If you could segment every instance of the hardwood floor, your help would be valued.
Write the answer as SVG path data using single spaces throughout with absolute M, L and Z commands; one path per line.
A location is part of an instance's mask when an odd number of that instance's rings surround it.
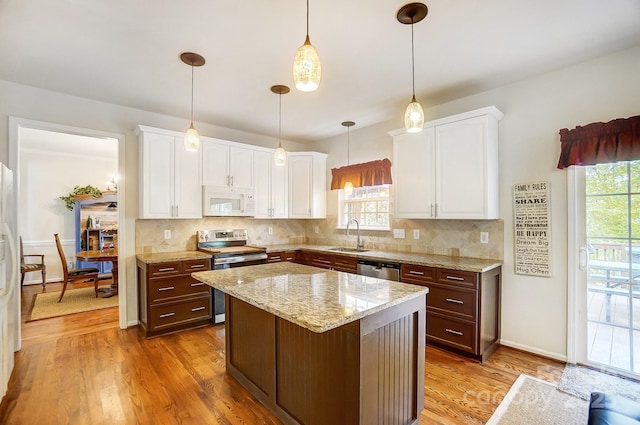
M 225 373 L 224 326 L 213 326 L 147 339 L 136 328 L 119 330 L 117 309 L 109 309 L 23 324 L 23 348 L 16 356 L 16 365 L 7 394 L 0 407 L 0 424 L 201 424 L 281 424 L 232 378 Z M 555 383 L 560 379 L 564 363 L 501 346 L 484 365 L 428 345 L 426 350 L 425 407 L 420 419 L 420 424 L 485 424 L 519 374 L 524 373 Z M 29 306 L 32 288 L 24 288 L 23 305 Z

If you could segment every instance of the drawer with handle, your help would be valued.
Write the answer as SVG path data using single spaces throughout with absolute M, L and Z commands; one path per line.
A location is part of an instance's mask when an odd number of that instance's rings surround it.
M 427 338 L 459 349 L 471 353 L 475 353 L 476 340 L 475 324 L 462 320 L 441 316 L 436 313 L 427 312 Z
M 436 268 L 428 266 L 424 266 L 411 264 L 401 264 L 401 282 L 412 283 L 420 285 L 424 285 L 436 281 Z
M 210 270 L 211 266 L 211 259 L 198 259 L 194 260 L 187 260 L 183 261 L 182 270 L 183 273 L 192 273 L 194 272 Z
M 450 314 L 466 320 L 475 321 L 477 316 L 477 291 L 470 289 L 453 287 L 436 284 L 429 284 L 430 291 L 427 297 L 427 309 L 433 311 L 438 311 L 444 314 Z
M 182 261 L 175 261 L 173 262 L 167 262 L 150 264 L 148 267 L 149 273 L 149 278 L 165 276 L 174 275 L 182 273 Z
M 175 327 L 193 322 L 210 319 L 211 317 L 211 296 L 205 296 L 191 299 L 186 301 L 161 304 L 149 307 L 149 331 L 155 331 Z
M 478 275 L 476 272 L 464 271 L 448 269 L 437 269 L 437 282 L 462 286 L 468 287 L 477 288 L 478 279 Z
M 182 297 L 200 294 L 206 295 L 210 294 L 211 288 L 207 285 L 188 276 L 180 276 L 178 277 L 171 277 L 150 279 L 149 284 L 149 291 L 148 296 L 150 304 L 154 304 L 159 302 L 163 302 Z

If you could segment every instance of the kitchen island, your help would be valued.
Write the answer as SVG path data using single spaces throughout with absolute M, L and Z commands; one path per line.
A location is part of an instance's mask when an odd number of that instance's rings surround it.
M 226 311 L 226 370 L 285 424 L 331 425 L 417 424 L 424 403 L 425 311 L 427 288 L 289 263 L 278 263 L 193 273 L 193 277 L 225 293 Z

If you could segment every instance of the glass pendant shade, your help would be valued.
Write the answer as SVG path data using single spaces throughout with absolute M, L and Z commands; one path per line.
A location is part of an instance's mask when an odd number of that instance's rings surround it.
M 199 134 L 194 127 L 192 122 L 189 128 L 186 132 L 184 139 L 184 146 L 186 151 L 198 151 L 200 144 L 200 138 Z
M 316 49 L 311 44 L 307 34 L 305 42 L 298 50 L 295 57 L 293 65 L 293 76 L 296 88 L 300 91 L 307 92 L 315 91 L 319 86 L 321 78 L 321 65 L 319 56 Z
M 274 153 L 274 164 L 277 166 L 284 166 L 286 165 L 286 161 L 287 155 L 285 149 L 280 145 L 279 144 Z
M 415 98 L 415 96 L 413 96 L 412 100 L 407 107 L 404 118 L 405 128 L 408 133 L 414 133 L 422 131 L 424 123 L 424 114 L 423 109 L 419 102 Z
M 344 186 L 344 188 L 343 190 L 345 195 L 350 195 L 352 194 L 354 189 L 352 183 L 349 181 L 347 181 Z

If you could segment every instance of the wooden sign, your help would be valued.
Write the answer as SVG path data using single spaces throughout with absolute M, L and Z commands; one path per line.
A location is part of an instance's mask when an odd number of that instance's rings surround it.
M 550 182 L 536 182 L 532 183 L 515 184 L 513 188 L 514 216 L 515 264 L 515 273 L 525 275 L 544 277 L 551 277 L 551 242 L 550 219 Z

